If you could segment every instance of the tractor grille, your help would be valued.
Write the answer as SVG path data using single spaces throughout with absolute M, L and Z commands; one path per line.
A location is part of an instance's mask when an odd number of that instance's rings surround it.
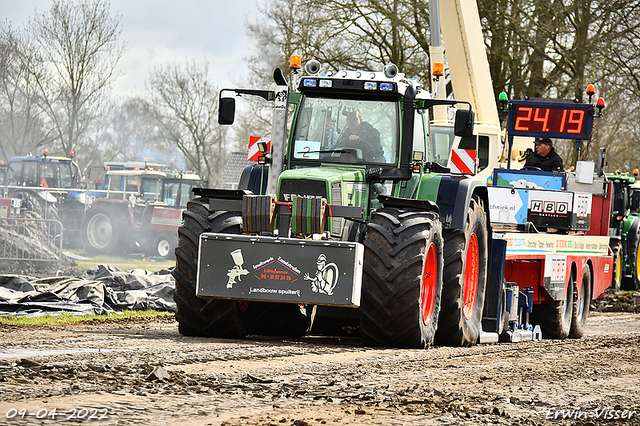
M 326 188 L 326 182 L 324 181 L 290 179 L 292 180 L 282 180 L 280 190 L 280 201 L 285 201 L 290 202 L 293 196 L 318 196 L 326 199 L 328 196 Z
M 342 186 L 340 181 L 336 181 L 332 183 L 331 192 L 331 199 L 330 204 L 338 206 L 342 206 Z M 343 220 L 342 218 L 331 218 L 331 233 L 337 235 L 341 235 L 342 224 Z

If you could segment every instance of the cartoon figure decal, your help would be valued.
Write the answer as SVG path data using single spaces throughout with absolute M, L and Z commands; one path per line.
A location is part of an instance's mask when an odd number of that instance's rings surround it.
M 241 275 L 248 275 L 249 271 L 243 268 L 244 261 L 241 249 L 236 249 L 230 253 L 234 261 L 235 265 L 232 269 L 228 270 L 227 276 L 229 277 L 226 287 L 229 289 L 233 287 L 233 284 L 236 284 L 236 278 L 241 281 Z
M 317 270 L 313 278 L 310 277 L 309 273 L 305 273 L 304 279 L 312 281 L 311 287 L 313 292 L 320 293 L 332 296 L 339 277 L 339 271 L 337 265 L 334 263 L 326 263 L 326 256 L 323 254 L 319 254 L 317 261 Z

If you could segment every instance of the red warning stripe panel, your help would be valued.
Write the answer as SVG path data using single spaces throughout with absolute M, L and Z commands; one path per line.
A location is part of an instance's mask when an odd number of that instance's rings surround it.
M 476 151 L 471 149 L 453 149 L 451 159 L 451 172 L 454 173 L 467 174 L 471 175 L 475 174 L 475 163 Z
M 271 141 L 265 138 L 259 137 L 255 137 L 251 136 L 249 144 L 247 151 L 248 155 L 248 161 L 258 161 L 258 158 L 261 154 L 258 148 L 258 142 L 267 142 L 267 152 L 270 152 Z

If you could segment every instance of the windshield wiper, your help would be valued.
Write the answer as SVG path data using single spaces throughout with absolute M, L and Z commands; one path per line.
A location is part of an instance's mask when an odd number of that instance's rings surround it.
M 302 154 L 319 153 L 323 154 L 330 153 L 341 153 L 350 154 L 353 150 L 348 148 L 342 148 L 344 149 L 328 150 L 323 150 L 303 151 L 299 151 L 295 153 L 298 154 Z

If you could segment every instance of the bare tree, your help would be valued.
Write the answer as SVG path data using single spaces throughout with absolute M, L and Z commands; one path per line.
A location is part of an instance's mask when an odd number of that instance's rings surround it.
M 7 159 L 15 155 L 25 155 L 36 149 L 44 147 L 51 141 L 44 127 L 42 110 L 38 106 L 34 75 L 42 72 L 33 52 L 17 31 L 13 30 L 5 21 L 0 26 L 0 153 L 3 158 Z
M 161 137 L 168 143 L 176 147 L 185 158 L 187 167 L 209 180 L 212 184 L 216 184 L 223 170 L 229 147 L 224 139 L 224 131 L 217 123 L 217 89 L 210 82 L 207 62 L 199 66 L 193 59 L 183 67 L 177 64 L 157 67 L 151 77 L 150 82 L 152 105 L 157 121 Z
M 94 120 L 99 116 L 100 106 L 111 84 L 115 78 L 115 68 L 124 51 L 124 45 L 119 43 L 120 29 L 120 16 L 110 16 L 110 2 L 102 0 L 90 0 L 74 3 L 63 0 L 53 0 L 51 9 L 29 21 L 29 31 L 47 69 L 47 74 L 35 75 L 42 102 L 42 108 L 46 113 L 55 137 L 63 152 L 67 154 L 85 146 L 86 142 L 83 138 Z M 82 151 L 78 156 L 82 158 Z
M 317 59 L 329 70 L 338 70 L 344 68 L 381 69 L 384 64 L 393 62 L 404 72 L 412 76 L 422 76 L 428 74 L 428 47 L 422 11 L 416 9 L 416 1 L 411 0 L 301 0 L 268 0 L 259 8 L 264 18 L 247 26 L 257 46 L 257 55 L 249 60 L 253 71 L 262 78 L 268 78 L 277 65 L 287 71 L 289 55 L 298 54 L 307 59 Z

